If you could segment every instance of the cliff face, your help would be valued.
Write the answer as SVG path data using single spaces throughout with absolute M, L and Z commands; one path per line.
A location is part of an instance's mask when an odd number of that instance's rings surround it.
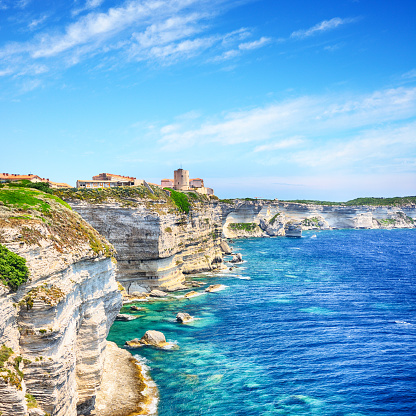
M 74 210 L 78 213 L 104 236 L 113 243 L 117 250 L 118 272 L 118 279 L 129 293 L 147 291 L 157 287 L 169 291 L 183 288 L 184 274 L 212 270 L 218 268 L 222 261 L 222 253 L 220 248 L 221 236 L 221 224 L 218 220 L 218 212 L 207 203 L 196 206 L 187 214 L 161 206 L 149 206 L 144 202 L 138 199 L 135 206 L 126 207 L 117 202 L 109 202 L 101 204 L 82 202 L 73 200 L 69 201 Z
M 229 203 L 220 202 L 215 204 L 220 210 L 224 236 L 229 238 L 254 237 L 260 236 L 265 234 L 271 236 L 280 236 L 289 235 L 292 228 L 313 229 L 356 228 L 416 228 L 416 206 L 412 205 L 399 207 L 387 206 L 345 206 L 341 205 L 331 206 L 272 201 L 255 201 L 235 200 Z M 258 226 L 248 230 L 242 224 L 252 224 Z
M 106 338 L 110 327 L 121 306 L 121 296 L 115 280 L 115 266 L 110 256 L 114 255 L 114 248 L 79 216 L 51 196 L 34 190 L 29 191 L 16 189 L 0 190 L 0 243 L 11 251 L 26 259 L 29 272 L 29 280 L 15 291 L 0 283 L 0 347 L 10 355 L 0 370 L 0 415 L 5 416 L 20 416 L 34 414 L 50 414 L 54 416 L 73 416 L 87 413 L 92 408 L 101 379 Z

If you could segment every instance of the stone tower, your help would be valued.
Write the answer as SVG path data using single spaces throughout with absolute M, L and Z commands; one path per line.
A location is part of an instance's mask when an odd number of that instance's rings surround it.
M 189 190 L 189 171 L 187 170 L 179 169 L 174 171 L 174 189 L 177 190 L 181 191 L 185 190 Z

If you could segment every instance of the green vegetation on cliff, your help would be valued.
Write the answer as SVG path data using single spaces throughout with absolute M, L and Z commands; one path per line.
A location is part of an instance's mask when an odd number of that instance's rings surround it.
M 380 198 L 370 197 L 358 198 L 344 202 L 319 201 L 317 200 L 292 200 L 280 201 L 283 202 L 289 202 L 306 204 L 319 205 L 328 205 L 332 206 L 335 205 L 358 206 L 364 206 L 368 205 L 373 206 L 402 206 L 412 204 L 416 204 L 416 196 L 408 196 L 404 197 Z
M 165 188 L 171 193 L 170 197 L 176 206 L 179 210 L 185 213 L 189 213 L 190 208 L 191 206 L 188 197 L 188 195 L 181 192 L 176 191 L 170 188 Z M 194 193 L 190 193 L 191 197 L 195 199 L 198 196 Z
M 13 187 L 17 187 L 32 188 L 37 189 L 43 192 L 51 194 L 53 193 L 52 189 L 50 188 L 50 184 L 46 182 L 37 182 L 33 183 L 28 180 L 22 180 L 18 182 L 10 182 L 7 186 Z
M 29 271 L 26 265 L 26 260 L 14 253 L 9 250 L 4 246 L 0 244 L 0 278 L 1 282 L 9 287 L 13 290 L 16 290 L 19 286 L 27 281 L 29 275 Z
M 11 348 L 7 347 L 3 344 L 0 348 L 0 369 L 4 368 L 5 361 L 6 363 L 10 357 L 11 356 L 15 353 L 13 351 Z
M 60 198 L 66 200 L 79 200 L 95 204 L 109 202 L 118 202 L 128 206 L 130 205 L 134 207 L 135 199 L 146 199 L 151 200 L 166 199 L 167 195 L 164 191 L 157 187 L 151 186 L 153 193 L 147 188 L 141 185 L 142 186 L 128 187 L 98 188 L 97 189 L 83 188 L 59 189 L 54 189 L 54 194 Z
M 346 202 L 345 205 L 351 206 L 358 205 L 386 206 L 401 206 L 411 204 L 416 204 L 416 196 L 408 196 L 404 197 L 380 198 L 369 197 L 363 198 L 357 198 Z
M 91 204 L 118 203 L 125 207 L 131 207 L 146 206 L 148 209 L 161 214 L 171 213 L 177 211 L 188 214 L 191 209 L 210 201 L 208 196 L 199 194 L 191 191 L 181 192 L 168 188 L 161 189 L 160 187 L 151 185 L 148 187 L 142 185 L 131 187 L 122 187 L 87 189 L 84 188 L 80 189 L 55 189 L 53 194 L 67 201 L 83 201 Z
M 236 231 L 240 231 L 253 232 L 258 228 L 258 225 L 254 223 L 229 223 L 228 227 L 232 230 Z
M 41 240 L 49 240 L 58 252 L 71 252 L 86 242 L 96 254 L 110 257 L 115 254 L 114 248 L 93 228 L 83 220 L 78 214 L 73 212 L 69 205 L 56 196 L 31 188 L 8 186 L 11 184 L 7 184 L 0 189 L 0 242 L 7 242 L 6 235 L 3 230 L 8 229 L 14 229 L 19 231 L 19 242 L 31 245 L 41 245 Z

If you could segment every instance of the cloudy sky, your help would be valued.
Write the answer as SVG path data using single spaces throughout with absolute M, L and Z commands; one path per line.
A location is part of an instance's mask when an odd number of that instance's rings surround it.
M 203 177 L 207 186 L 212 186 L 220 197 L 258 197 L 288 199 L 320 199 L 342 201 L 362 196 L 416 196 L 416 1 L 409 0 L 213 0 L 0 0 L 0 172 L 34 174 L 75 185 L 76 179 L 88 179 L 101 172 L 128 175 L 154 182 L 173 176 L 173 170 L 181 166 L 190 170 L 190 177 Z

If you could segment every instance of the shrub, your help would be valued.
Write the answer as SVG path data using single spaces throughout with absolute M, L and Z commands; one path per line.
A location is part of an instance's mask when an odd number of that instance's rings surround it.
M 53 190 L 50 188 L 50 184 L 46 182 L 41 182 L 33 183 L 28 180 L 21 180 L 23 181 L 9 183 L 9 186 L 14 187 L 19 187 L 32 188 L 37 189 L 46 193 L 52 194 Z
M 3 344 L 0 348 L 0 369 L 3 368 L 4 365 L 7 360 L 8 362 L 9 357 L 14 353 L 12 349 L 8 347 L 7 347 Z
M 254 232 L 258 226 L 254 223 L 231 223 L 227 226 L 232 230 L 242 230 L 248 232 Z
M 32 408 L 36 408 L 38 406 L 37 403 L 37 402 L 34 396 L 28 393 L 25 396 L 27 402 L 27 406 L 29 409 Z
M 27 281 L 29 275 L 29 271 L 26 265 L 26 260 L 23 258 L 12 252 L 2 245 L 0 245 L 0 279 L 5 285 L 9 286 L 12 290 L 16 290 L 19 286 Z
M 187 195 L 183 193 L 174 190 L 170 188 L 165 188 L 171 192 L 171 193 L 170 197 L 180 211 L 187 213 L 189 213 L 190 208 L 190 204 Z

